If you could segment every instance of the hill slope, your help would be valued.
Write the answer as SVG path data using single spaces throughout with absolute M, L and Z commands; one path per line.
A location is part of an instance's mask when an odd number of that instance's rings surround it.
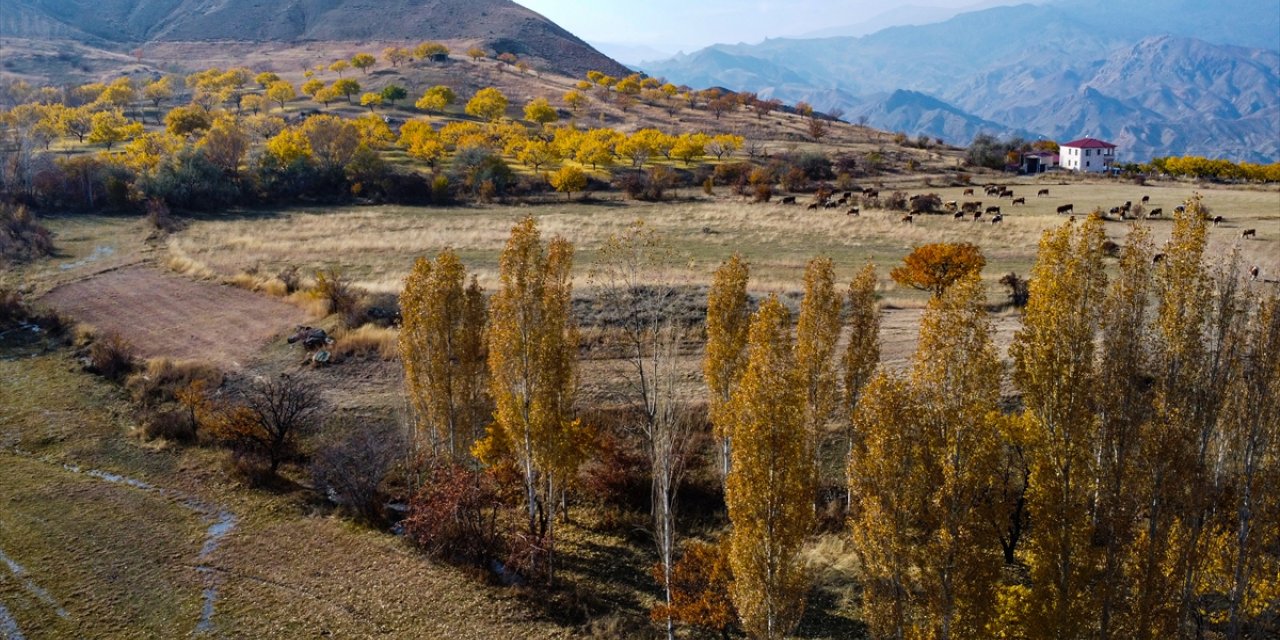
M 1166 3 L 1144 0 L 1123 3 L 1088 1 L 1002 7 L 962 14 L 939 24 L 890 28 L 861 38 L 779 39 L 752 45 L 720 45 L 645 67 L 648 72 L 679 82 L 703 85 L 719 84 L 789 100 L 808 100 L 820 109 L 837 107 L 868 118 L 871 125 L 936 136 L 963 144 L 981 121 L 991 121 L 997 131 L 1026 130 L 1053 137 L 1077 137 L 1084 134 L 1117 136 L 1139 160 L 1150 154 L 1195 153 L 1258 160 L 1280 159 L 1280 122 L 1270 115 L 1280 95 L 1280 67 L 1275 50 L 1280 48 L 1280 8 L 1269 0 L 1229 0 L 1211 5 L 1184 0 Z M 900 89 L 933 97 L 960 110 L 939 121 L 937 109 L 892 110 L 879 102 Z
M 550 68 L 575 75 L 594 69 L 620 74 L 626 69 L 569 32 L 536 13 L 508 0 L 382 0 L 374 4 L 360 0 L 288 0 L 284 2 L 262 2 L 253 0 L 8 0 L 0 17 L 0 35 L 21 38 L 64 38 L 100 45 L 128 45 L 149 42 L 202 41 L 279 42 L 327 41 L 412 42 L 427 40 L 476 41 L 498 52 L 510 52 L 543 60 Z

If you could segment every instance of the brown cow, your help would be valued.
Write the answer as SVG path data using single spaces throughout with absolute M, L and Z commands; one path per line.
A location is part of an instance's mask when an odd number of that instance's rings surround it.
M 1002 209 L 998 206 L 990 206 L 986 208 L 985 212 L 989 214 L 1000 214 Z
M 1241 232 L 1241 239 L 1250 238 L 1256 238 L 1256 229 L 1247 229 Z
M 1037 197 L 1048 197 L 1050 194 L 1050 190 L 1046 188 L 1047 189 L 1040 189 L 1037 193 Z
M 902 216 L 900 221 L 908 224 L 912 224 L 914 216 L 910 214 Z
M 972 188 L 968 188 L 963 191 L 963 195 L 966 196 L 973 196 L 974 194 L 974 189 Z
M 1011 205 L 1025 205 L 1026 201 L 1025 197 L 1019 197 L 1012 200 Z
M 795 196 L 788 196 L 781 199 L 781 204 L 786 205 L 791 205 L 796 204 L 797 200 Z
M 1255 265 L 1250 268 L 1250 275 L 1252 281 L 1256 281 L 1259 279 L 1260 271 L 1259 266 Z

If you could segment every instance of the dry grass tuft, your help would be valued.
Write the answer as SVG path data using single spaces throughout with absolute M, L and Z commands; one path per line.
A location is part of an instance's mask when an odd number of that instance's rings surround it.
M 135 400 L 146 406 L 154 406 L 158 404 L 173 401 L 177 391 L 199 381 L 210 391 L 221 387 L 224 377 L 222 371 L 210 364 L 202 361 L 184 360 L 175 361 L 167 358 L 154 358 L 147 361 L 145 368 L 129 377 L 126 383 L 126 387 Z
M 388 361 L 396 359 L 398 355 L 398 330 L 369 324 L 365 324 L 356 329 L 344 331 L 337 336 L 332 351 L 333 355 L 339 358 L 364 357 L 376 356 Z

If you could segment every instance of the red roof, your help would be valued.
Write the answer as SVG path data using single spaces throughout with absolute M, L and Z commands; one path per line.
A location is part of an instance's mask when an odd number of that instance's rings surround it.
M 1116 145 L 1100 140 L 1086 137 L 1081 139 L 1060 145 L 1062 147 L 1068 147 L 1086 149 L 1111 148 L 1116 148 Z

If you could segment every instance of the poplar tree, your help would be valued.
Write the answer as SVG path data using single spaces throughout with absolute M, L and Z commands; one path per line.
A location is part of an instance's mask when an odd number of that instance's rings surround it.
M 1099 431 L 1096 445 L 1097 503 L 1094 516 L 1095 538 L 1103 548 L 1098 587 L 1095 591 L 1098 637 L 1103 640 L 1129 635 L 1134 579 L 1126 558 L 1137 534 L 1141 509 L 1137 468 L 1143 439 L 1151 434 L 1151 412 L 1149 335 L 1151 328 L 1149 309 L 1153 288 L 1152 273 L 1153 251 L 1149 229 L 1134 223 L 1121 254 L 1119 270 L 1108 291 L 1101 319 L 1101 354 L 1098 383 L 1105 392 L 1098 394 Z
M 1094 405 L 1097 387 L 1094 337 L 1099 324 L 1106 283 L 1102 245 L 1106 237 L 1099 216 L 1091 216 L 1081 224 L 1070 222 L 1044 233 L 1031 277 L 1030 300 L 1024 311 L 1022 328 L 1017 332 L 1009 351 L 1014 364 L 1014 381 L 1023 394 L 1025 427 L 1031 450 L 1028 502 L 1035 524 L 1028 540 L 1028 562 L 1032 584 L 1028 606 L 1030 638 L 1075 638 L 1084 635 L 1089 626 L 1095 560 L 1090 513 L 1098 423 Z
M 465 454 L 485 423 L 485 347 L 483 337 L 485 322 L 485 304 L 482 290 L 474 277 L 465 289 L 466 270 L 452 248 L 439 252 L 434 262 L 422 257 L 416 261 L 401 295 L 402 325 L 399 340 L 408 394 L 419 424 L 429 435 L 433 452 L 443 448 L 452 458 Z
M 572 244 L 559 236 L 544 244 L 534 219 L 528 216 L 515 226 L 500 258 L 500 287 L 489 303 L 488 364 L 495 412 L 486 437 L 475 446 L 476 456 L 491 465 L 504 455 L 511 459 L 523 478 L 529 535 L 547 551 L 546 573 L 549 581 L 553 578 L 554 520 L 565 486 L 584 458 L 589 432 L 573 415 L 578 335 L 571 322 L 571 290 Z
M 923 402 L 916 435 L 921 465 L 916 481 L 925 500 L 913 501 L 911 492 L 905 497 L 908 508 L 918 509 L 914 517 L 922 543 L 916 548 L 924 622 L 913 636 L 943 639 L 982 637 L 994 614 L 995 590 L 1000 578 L 1001 556 L 986 536 L 987 509 L 1000 509 L 989 501 L 1002 444 L 997 423 L 1002 368 L 992 338 L 981 280 L 976 272 L 958 281 L 940 296 L 931 300 L 921 323 L 921 333 L 911 372 L 912 393 Z M 880 490 L 895 491 L 890 485 Z
M 733 392 L 746 367 L 746 348 L 751 320 L 747 292 L 749 268 L 739 254 L 733 254 L 715 273 L 708 297 L 706 328 L 707 338 L 703 372 L 709 391 L 709 413 L 718 445 L 722 477 L 727 479 L 731 462 L 730 457 L 733 421 L 730 402 Z
M 680 346 L 687 336 L 686 328 L 679 325 L 677 306 L 684 277 L 676 254 L 657 232 L 638 220 L 623 233 L 611 236 L 600 251 L 600 261 L 593 270 L 591 281 L 599 288 L 599 302 L 618 316 L 620 330 L 612 334 L 629 365 L 622 375 L 626 383 L 620 397 L 638 419 L 629 426 L 644 439 L 651 470 L 651 511 L 665 605 L 659 608 L 665 623 L 667 638 L 674 638 L 675 608 L 673 601 L 673 573 L 676 562 L 676 492 L 680 483 L 694 432 L 694 423 L 679 396 L 683 373 L 679 366 Z
M 800 621 L 810 580 L 799 553 L 814 523 L 812 461 L 804 436 L 805 403 L 802 383 L 796 365 L 789 313 L 775 295 L 763 303 L 751 321 L 749 336 L 749 358 L 746 370 L 731 399 L 734 438 L 730 471 L 726 484 L 726 501 L 732 528 L 730 536 L 730 563 L 734 580 L 731 592 L 744 629 L 753 637 L 770 640 L 782 638 Z
M 849 340 L 842 358 L 843 382 L 842 410 L 845 417 L 846 431 L 845 435 L 846 445 L 845 460 L 847 465 L 854 452 L 857 434 L 854 428 L 856 411 L 864 391 L 879 363 L 881 350 L 879 310 L 875 294 L 877 279 L 874 264 L 867 264 L 849 284 Z M 852 505 L 852 488 L 851 479 L 846 478 L 851 490 L 846 495 L 846 506 Z
M 804 278 L 805 290 L 800 309 L 796 332 L 796 361 L 805 397 L 804 429 L 808 439 L 807 445 L 815 474 L 815 486 L 818 480 L 820 453 L 823 433 L 835 410 L 839 397 L 839 390 L 835 358 L 837 343 L 840 339 L 842 300 L 835 287 L 834 267 L 830 258 L 813 258 L 807 265 Z

